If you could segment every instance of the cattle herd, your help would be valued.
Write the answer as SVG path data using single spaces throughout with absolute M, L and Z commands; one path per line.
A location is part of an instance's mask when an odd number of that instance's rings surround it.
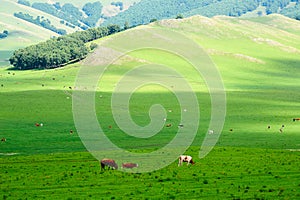
M 101 171 L 103 168 L 103 170 L 107 168 L 110 169 L 118 169 L 118 165 L 117 164 L 113 159 L 109 159 L 105 158 L 100 161 Z M 186 162 L 188 164 L 186 165 L 193 164 L 191 165 L 195 164 L 195 163 L 192 157 L 188 155 L 180 155 L 178 161 L 178 166 L 182 166 L 182 163 Z M 122 168 L 124 169 L 128 169 L 137 168 L 138 166 L 138 164 L 136 163 L 132 163 L 128 162 L 130 163 L 122 163 Z M 285 128 L 285 125 L 282 125 L 280 129 L 279 128 L 280 133 L 283 133 L 283 129 Z M 209 129 L 208 134 L 214 134 L 214 131 Z M 293 121 L 300 121 L 300 118 L 293 118 Z M 183 129 L 183 125 L 181 124 L 177 126 Z M 170 127 L 173 125 L 171 124 L 167 124 L 166 127 Z M 267 129 L 271 129 L 271 127 L 272 126 L 268 125 Z M 230 132 L 233 132 L 233 129 L 230 129 Z
M 101 170 L 110 169 L 117 170 L 118 168 L 118 166 L 114 159 L 105 158 L 101 160 L 100 163 Z M 178 161 L 178 166 L 181 166 L 183 162 L 186 162 L 188 166 L 190 164 L 194 165 L 195 163 L 192 157 L 188 155 L 180 155 Z M 137 168 L 139 164 L 135 163 L 127 162 L 129 163 L 122 163 L 122 168 L 124 169 L 128 169 Z
M 105 158 L 100 161 L 100 164 L 101 170 L 105 170 L 106 168 L 108 169 L 112 169 L 117 170 L 118 168 L 118 166 L 116 162 L 114 161 L 116 160 Z M 122 168 L 126 168 L 130 169 L 138 167 L 138 164 L 136 163 L 122 163 Z
M 118 170 L 118 166 L 115 160 L 106 158 L 100 161 L 100 164 L 101 170 L 110 169 Z M 186 165 L 193 164 L 191 165 L 195 164 L 191 156 L 187 155 L 180 155 L 178 161 L 178 166 L 181 166 L 183 162 L 185 162 L 188 164 Z M 129 162 L 127 163 L 122 163 L 122 168 L 124 169 L 128 169 L 137 168 L 139 165 L 137 163 L 133 163 Z M 280 133 L 283 133 L 283 128 L 284 130 L 285 125 L 282 125 L 280 129 L 279 128 Z M 41 123 L 35 123 L 35 126 L 39 127 L 44 125 Z M 298 121 L 300 121 L 300 118 L 293 118 L 293 122 Z M 1 142 L 6 142 L 6 138 L 4 136 L 2 139 L 1 137 Z M 209 130 L 208 133 L 209 134 L 213 134 L 214 132 L 213 130 Z M 183 129 L 183 125 L 181 124 L 177 126 Z M 72 130 L 70 130 L 70 134 L 72 134 L 75 132 Z M 173 126 L 170 124 L 165 125 L 168 127 L 169 127 Z M 271 127 L 272 126 L 268 125 L 267 129 L 271 129 Z M 234 129 L 230 129 L 231 133 L 233 130 Z M 110 127 L 111 129 L 111 126 Z

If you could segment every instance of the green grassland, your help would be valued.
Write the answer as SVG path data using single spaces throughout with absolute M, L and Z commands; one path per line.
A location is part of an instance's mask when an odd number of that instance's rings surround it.
M 103 130 L 112 141 L 123 148 L 141 153 L 154 150 L 165 145 L 176 133 L 182 109 L 172 92 L 161 87 L 151 85 L 140 88 L 131 96 L 130 109 L 133 120 L 141 126 L 149 123 L 148 111 L 151 105 L 158 103 L 163 104 L 166 110 L 171 109 L 166 122 L 175 125 L 169 128 L 164 127 L 159 134 L 148 140 L 136 140 L 126 136 L 118 127 L 112 115 L 110 107 L 112 92 L 116 83 L 126 72 L 143 63 L 158 63 L 170 66 L 184 74 L 196 93 L 201 111 L 201 117 L 198 133 L 192 145 L 186 153 L 193 156 L 196 162 L 194 166 L 177 167 L 177 160 L 165 168 L 149 173 L 125 173 L 118 171 L 101 171 L 97 160 L 86 151 L 75 128 L 72 111 L 72 97 L 76 77 L 82 63 L 72 64 L 60 69 L 17 71 L 6 68 L 0 68 L 0 138 L 5 137 L 8 141 L 0 143 L 0 164 L 1 168 L 0 179 L 0 198 L 7 199 L 192 199 L 300 199 L 300 189 L 300 123 L 291 120 L 300 116 L 300 73 L 299 69 L 300 57 L 300 26 L 299 22 L 277 15 L 260 18 L 246 19 L 223 17 L 206 18 L 198 16 L 181 20 L 167 20 L 150 24 L 154 28 L 174 29 L 194 40 L 206 50 L 219 70 L 225 86 L 227 98 L 227 113 L 222 134 L 216 146 L 210 154 L 202 159 L 198 158 L 200 147 L 207 130 L 210 119 L 210 98 L 204 80 L 195 73 L 190 65 L 177 56 L 159 50 L 143 49 L 131 52 L 128 57 L 108 67 L 99 83 L 95 96 L 96 113 Z M 92 54 L 89 60 L 97 60 L 97 54 Z M 43 127 L 36 127 L 34 123 L 43 123 Z M 279 129 L 284 124 L 284 132 L 280 134 Z M 74 130 L 74 134 L 70 136 L 69 130 Z M 97 41 L 100 45 L 105 39 Z

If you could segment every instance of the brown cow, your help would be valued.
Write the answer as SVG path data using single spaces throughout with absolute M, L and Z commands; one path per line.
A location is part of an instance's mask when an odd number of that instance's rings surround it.
M 113 159 L 109 159 L 105 158 L 106 159 L 102 159 L 100 162 L 101 170 L 103 169 L 104 170 L 107 165 L 108 169 L 118 169 L 118 165 L 117 164 Z
M 133 168 L 138 167 L 138 164 L 136 163 L 122 163 L 122 168 L 129 168 L 129 169 Z
M 294 123 L 296 121 L 300 121 L 300 118 L 293 118 Z

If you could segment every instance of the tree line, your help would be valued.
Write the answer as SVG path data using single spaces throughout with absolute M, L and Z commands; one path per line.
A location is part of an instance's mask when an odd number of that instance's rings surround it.
M 74 26 L 80 27 L 81 29 L 85 30 L 91 27 L 95 27 L 97 23 L 102 16 L 102 11 L 103 7 L 101 3 L 99 1 L 92 3 L 87 3 L 80 9 L 72 4 L 70 3 L 66 3 L 62 5 L 58 2 L 54 3 L 55 4 L 46 3 L 42 3 L 36 2 L 31 5 L 29 1 L 25 0 L 18 0 L 18 3 L 24 5 L 31 7 L 44 12 L 52 15 L 64 20 Z M 86 17 L 84 15 L 85 13 Z
M 281 10 L 280 13 L 281 14 L 282 14 L 291 18 L 293 18 L 297 20 L 300 20 L 300 1 L 298 0 L 294 0 L 295 4 L 295 6 L 290 7 L 286 7 Z
M 208 17 L 212 17 L 218 15 L 223 15 L 235 17 L 238 17 L 248 12 L 250 12 L 254 10 L 258 7 L 260 3 L 259 0 L 243 0 L 245 1 L 239 0 L 225 0 L 221 1 L 215 2 L 212 4 L 210 4 L 203 7 L 200 7 L 196 9 L 184 13 L 185 16 L 190 16 L 199 14 Z
M 86 57 L 90 49 L 84 44 L 87 42 L 92 41 L 99 38 L 113 34 L 122 30 L 120 28 L 118 25 L 108 25 L 110 26 L 96 28 L 92 28 L 85 31 L 80 31 L 70 34 L 53 38 L 50 39 L 44 42 L 21 49 L 14 51 L 13 55 L 9 59 L 11 65 L 13 65 L 15 69 L 21 70 L 36 69 L 47 69 L 60 67 L 70 62 L 74 62 L 82 59 Z
M 266 7 L 266 14 L 279 13 L 292 18 L 300 19 L 300 14 L 299 12 L 300 4 L 299 0 L 201 0 L 203 1 L 195 0 L 142 0 L 129 8 L 125 11 L 104 21 L 103 25 L 111 24 L 117 24 L 121 26 L 126 22 L 133 26 L 143 24 L 147 24 L 152 21 L 171 18 L 175 18 L 180 14 L 185 17 L 196 15 L 202 15 L 208 17 L 212 17 L 218 15 L 223 15 L 237 17 L 249 12 L 256 10 L 260 5 Z
M 66 30 L 58 28 L 57 28 L 53 25 L 52 25 L 50 20 L 48 19 L 44 19 L 44 17 L 42 16 L 38 16 L 35 18 L 32 16 L 28 14 L 25 14 L 21 12 L 17 12 L 19 13 L 14 13 L 15 18 L 16 17 L 32 23 L 47 29 L 52 31 L 56 33 L 61 35 L 65 35 L 67 33 Z

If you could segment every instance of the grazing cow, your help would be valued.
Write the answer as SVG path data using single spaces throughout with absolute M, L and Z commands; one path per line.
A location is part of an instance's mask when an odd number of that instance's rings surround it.
M 136 163 L 122 163 L 122 168 L 129 168 L 129 169 L 133 168 L 138 167 L 138 164 Z
M 166 127 L 171 127 L 173 125 L 171 124 L 167 124 Z
M 268 125 L 268 129 L 272 128 L 270 127 L 272 126 Z
M 181 155 L 179 158 L 178 166 L 181 166 L 183 162 L 187 162 L 187 165 L 192 164 L 192 165 L 195 164 L 195 163 L 192 158 L 191 156 L 185 155 Z
M 72 135 L 74 133 L 72 129 L 70 131 L 70 135 Z
M 35 123 L 35 126 L 38 127 L 41 125 L 39 123 Z
M 6 142 L 6 138 L 3 137 L 1 140 L 1 142 Z
M 293 121 L 295 122 L 296 121 L 300 121 L 300 118 L 294 118 Z
M 209 134 L 213 134 L 215 132 L 213 130 L 209 130 L 208 132 Z
M 101 171 L 102 169 L 104 170 L 107 165 L 108 169 L 118 169 L 118 165 L 117 164 L 114 160 L 110 159 L 105 159 L 107 158 L 103 159 L 100 161 Z

